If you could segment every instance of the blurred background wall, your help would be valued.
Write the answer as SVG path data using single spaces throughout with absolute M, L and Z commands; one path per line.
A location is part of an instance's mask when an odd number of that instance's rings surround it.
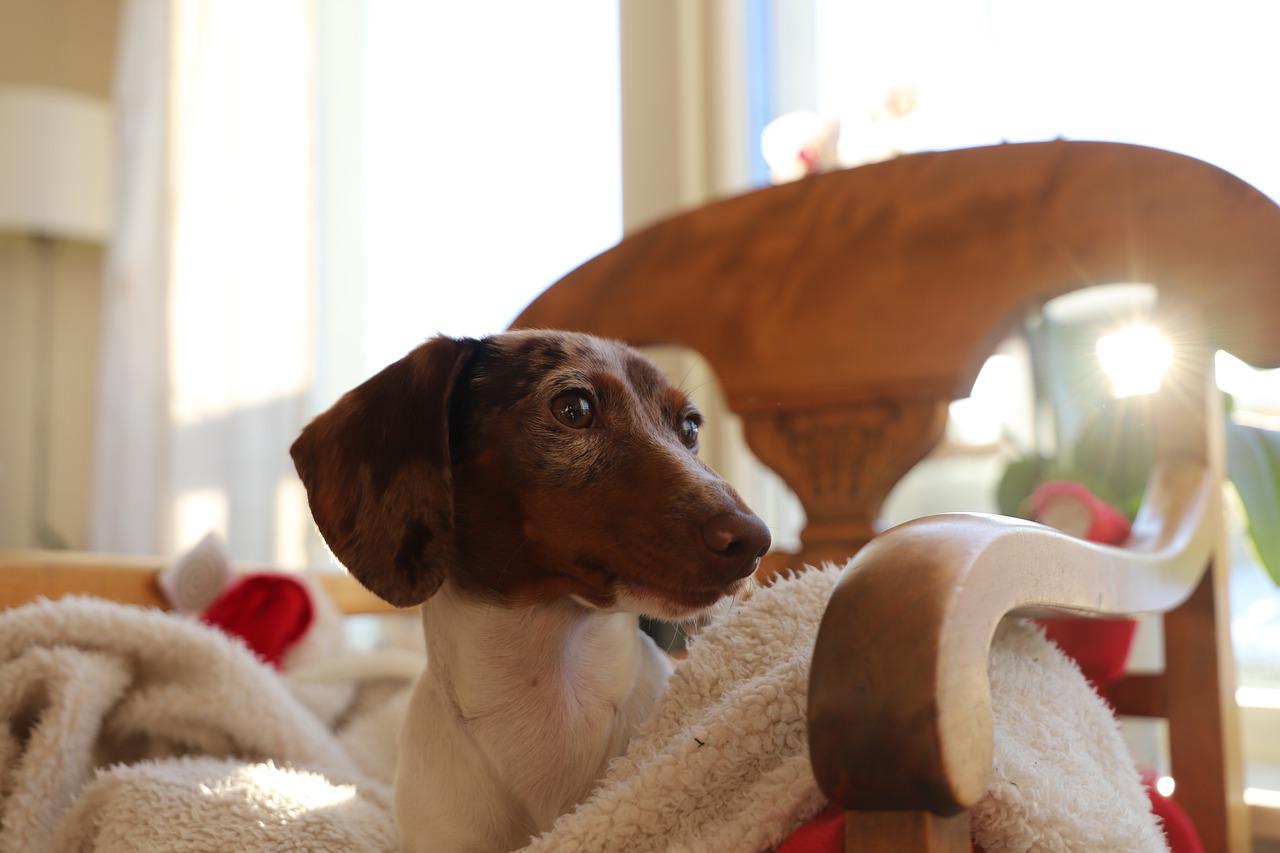
M 0 543 L 87 548 L 101 319 L 101 284 L 105 247 L 100 243 L 63 239 L 49 256 L 50 270 L 43 269 L 43 253 L 31 235 L 0 230 L 0 413 Z M 0 0 L 0 84 L 60 89 L 107 101 L 113 86 L 120 6 L 119 0 Z M 37 452 L 31 414 L 37 409 L 42 288 L 50 287 L 51 359 L 48 369 L 51 419 L 48 425 L 48 489 L 35 488 Z M 37 509 L 31 496 L 43 493 L 43 530 L 37 530 Z

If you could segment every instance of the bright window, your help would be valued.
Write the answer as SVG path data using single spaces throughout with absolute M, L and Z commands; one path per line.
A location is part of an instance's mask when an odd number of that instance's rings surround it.
M 1191 155 L 1226 169 L 1278 200 L 1280 195 L 1280 113 L 1273 107 L 1280 66 L 1274 40 L 1280 29 L 1280 4 L 1235 0 L 1170 3 L 1159 0 L 904 0 L 895 3 L 833 0 L 789 4 L 778 0 L 771 8 L 783 19 L 773 51 L 762 55 L 774 63 L 779 95 L 773 113 L 802 109 L 840 120 L 840 161 L 848 166 L 907 152 L 1061 137 L 1140 143 Z M 1280 789 L 1280 698 L 1280 591 L 1258 568 L 1244 544 L 1238 517 L 1232 527 L 1233 574 L 1231 600 L 1249 777 L 1256 798 L 1260 789 Z M 1265 417 L 1280 415 L 1280 371 L 1261 376 L 1235 360 L 1219 358 L 1218 381 L 1232 393 L 1243 416 Z M 999 431 L 967 400 L 962 426 Z M 915 471 L 887 507 L 891 510 L 910 507 Z M 979 470 L 969 485 L 970 498 L 987 499 L 990 482 L 978 483 Z M 915 492 L 963 491 L 955 480 Z
M 320 180 L 320 216 L 344 225 L 321 231 L 320 276 L 341 267 L 345 279 L 328 283 L 330 323 L 321 322 L 320 360 L 327 343 L 348 354 L 318 395 L 323 406 L 355 379 L 371 374 L 433 334 L 481 335 L 503 330 L 536 294 L 573 267 L 617 241 L 622 233 L 618 6 L 593 0 L 556 0 L 550 3 L 484 2 L 453 3 L 368 0 L 358 6 L 332 3 L 322 7 L 320 77 L 320 107 L 343 114 L 323 124 L 320 144 L 335 152 Z
M 461 3 L 408 0 L 319 0 L 316 4 L 315 332 L 310 359 L 314 372 L 309 412 L 321 412 L 349 389 L 435 334 L 480 336 L 504 330 L 530 300 L 566 272 L 616 242 L 622 234 L 619 27 L 617 3 L 575 0 L 528 3 L 489 0 Z M 306 558 L 314 564 L 331 560 L 318 536 L 307 533 Z M 296 550 L 296 534 L 282 536 Z

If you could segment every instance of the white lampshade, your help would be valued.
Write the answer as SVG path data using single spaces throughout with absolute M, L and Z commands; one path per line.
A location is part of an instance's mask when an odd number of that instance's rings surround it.
M 36 87 L 0 85 L 0 232 L 21 232 L 101 243 L 107 237 L 111 207 L 111 111 L 107 100 L 67 91 Z

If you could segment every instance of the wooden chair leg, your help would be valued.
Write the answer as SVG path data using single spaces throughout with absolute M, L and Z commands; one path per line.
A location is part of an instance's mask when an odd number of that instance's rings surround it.
M 1164 707 L 1168 722 L 1175 799 L 1191 817 L 1207 851 L 1246 853 L 1250 848 L 1248 813 L 1242 797 L 1242 771 L 1228 605 L 1227 567 L 1224 561 L 1214 561 L 1191 597 L 1180 607 L 1164 615 L 1165 654 Z
M 970 849 L 970 817 L 968 811 L 952 817 L 942 817 L 926 811 L 848 811 L 844 847 L 845 853 L 967 853 Z

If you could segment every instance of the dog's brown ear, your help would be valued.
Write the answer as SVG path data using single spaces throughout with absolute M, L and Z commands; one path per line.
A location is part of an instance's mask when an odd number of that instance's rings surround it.
M 453 504 L 449 441 L 449 406 L 453 390 L 477 341 L 435 337 L 349 392 L 306 427 L 289 450 L 306 489 L 313 518 L 333 553 L 365 587 L 395 606 L 413 606 L 427 599 L 441 585 L 452 548 Z

